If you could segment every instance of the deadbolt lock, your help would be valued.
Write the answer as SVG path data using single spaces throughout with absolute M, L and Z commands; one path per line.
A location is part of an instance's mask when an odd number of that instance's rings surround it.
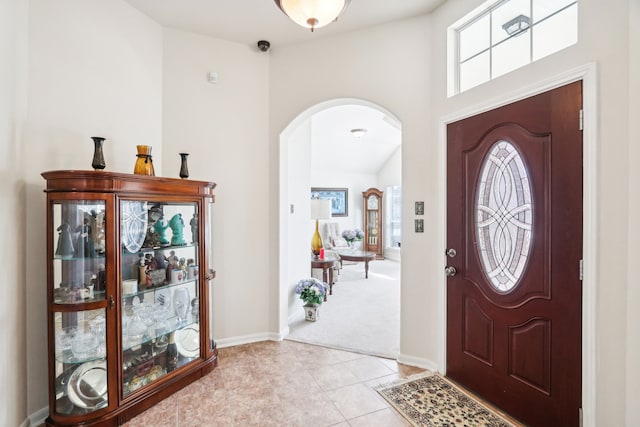
M 445 268 L 445 272 L 446 276 L 451 277 L 455 276 L 457 272 L 456 268 L 452 266 L 448 266 L 446 267 Z
M 446 252 L 446 255 L 450 257 L 450 258 L 454 258 L 457 254 L 457 251 L 454 249 L 453 248 L 449 248 Z

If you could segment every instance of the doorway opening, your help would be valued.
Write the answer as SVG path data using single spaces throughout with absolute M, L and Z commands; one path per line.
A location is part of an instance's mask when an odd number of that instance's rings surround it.
M 279 318 L 281 337 L 346 350 L 386 357 L 396 358 L 399 352 L 400 328 L 400 279 L 401 215 L 401 124 L 393 114 L 379 105 L 361 99 L 341 98 L 317 104 L 298 115 L 280 135 L 280 186 L 279 221 L 280 225 L 279 260 Z M 383 258 L 370 261 L 367 275 L 364 262 L 343 261 L 341 269 L 335 270 L 333 293 L 321 307 L 321 315 L 316 323 L 304 321 L 302 302 L 294 291 L 297 281 L 312 276 L 322 278 L 322 270 L 311 270 L 310 242 L 316 223 L 310 216 L 311 188 L 347 189 L 346 202 L 348 207 L 345 212 L 320 221 L 319 229 L 327 248 L 336 242 L 327 233 L 340 237 L 344 230 L 364 229 L 365 215 L 363 192 L 373 187 L 383 192 L 381 233 L 383 242 Z M 356 137 L 354 130 L 365 130 L 364 136 Z M 359 242 L 359 250 L 365 249 L 364 242 Z

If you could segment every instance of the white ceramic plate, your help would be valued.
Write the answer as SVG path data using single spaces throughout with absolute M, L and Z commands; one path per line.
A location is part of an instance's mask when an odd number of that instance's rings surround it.
M 82 364 L 72 373 L 67 384 L 67 393 L 70 400 L 73 404 L 82 408 L 91 409 L 96 409 L 107 405 L 107 372 L 105 359 Z
M 200 339 L 199 324 L 194 324 L 186 327 L 175 332 L 175 341 L 178 352 L 182 355 L 189 358 L 199 357 L 200 351 Z
M 138 252 L 141 248 L 146 236 L 148 217 L 147 203 L 138 201 L 121 201 L 121 239 L 123 244 L 128 251 L 132 253 Z

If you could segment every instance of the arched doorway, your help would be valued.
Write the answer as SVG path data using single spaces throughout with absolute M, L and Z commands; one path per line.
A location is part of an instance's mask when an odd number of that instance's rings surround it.
M 293 291 L 297 281 L 310 275 L 309 245 L 314 224 L 309 215 L 310 188 L 315 187 L 336 187 L 348 189 L 348 215 L 330 219 L 341 229 L 362 228 L 363 216 L 362 191 L 370 187 L 378 187 L 389 194 L 388 204 L 394 199 L 400 210 L 401 174 L 401 124 L 391 112 L 376 104 L 362 99 L 342 98 L 319 103 L 300 113 L 280 134 L 280 184 L 279 221 L 280 225 L 279 266 L 279 319 L 281 336 L 286 337 L 290 333 L 289 326 L 301 312 L 302 303 Z M 367 348 L 365 336 L 356 347 L 342 345 L 339 340 L 335 342 L 320 340 L 318 344 L 373 354 L 396 357 L 399 350 L 400 322 L 399 289 L 401 285 L 399 270 L 401 237 L 390 231 L 385 239 L 385 253 L 387 259 L 377 264 L 387 277 L 396 274 L 398 296 L 394 312 L 385 316 L 397 316 L 397 323 L 386 324 L 385 333 L 392 331 L 396 342 L 390 346 L 379 343 L 385 351 L 374 345 Z M 356 140 L 350 130 L 362 127 L 368 131 L 361 140 Z M 397 268 L 382 269 L 384 263 L 395 263 Z M 358 322 L 350 322 L 352 331 L 357 334 Z M 332 301 L 331 296 L 322 311 L 326 314 Z M 375 264 L 371 263 L 374 281 L 366 282 L 372 286 L 375 281 Z M 337 306 L 338 297 L 334 295 L 333 309 Z M 393 211 L 385 208 L 385 218 Z M 385 221 L 387 230 L 393 221 Z M 335 289 L 347 283 L 343 280 Z M 330 322 L 326 320 L 323 326 L 327 328 Z M 396 234 L 401 229 L 397 223 Z M 401 218 L 399 211 L 396 220 Z

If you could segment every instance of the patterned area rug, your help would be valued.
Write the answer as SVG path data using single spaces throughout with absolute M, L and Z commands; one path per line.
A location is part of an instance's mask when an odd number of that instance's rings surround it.
M 439 374 L 428 374 L 428 376 L 422 376 L 390 384 L 385 384 L 375 387 L 377 391 L 414 426 L 443 427 L 463 426 L 468 427 L 514 427 L 518 425 L 508 421 L 500 415 L 489 408 Z

